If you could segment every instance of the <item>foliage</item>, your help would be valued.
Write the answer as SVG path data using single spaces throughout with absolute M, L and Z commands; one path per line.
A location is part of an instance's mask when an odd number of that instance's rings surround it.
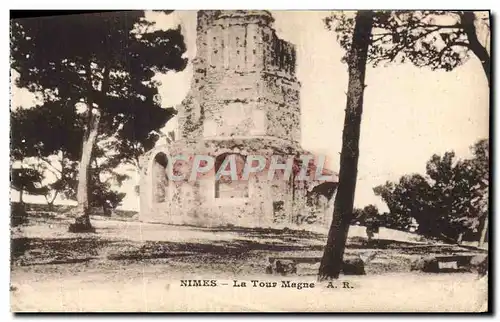
M 466 62 L 472 53 L 476 55 L 482 63 L 486 74 L 489 80 L 490 57 L 487 48 L 490 44 L 480 42 L 478 36 L 483 30 L 487 30 L 486 38 L 489 37 L 490 22 L 487 12 L 454 11 L 402 10 L 400 11 L 376 11 L 373 22 L 374 26 L 371 39 L 371 45 L 369 50 L 368 61 L 374 64 L 409 61 L 418 67 L 427 67 L 449 71 Z M 351 37 L 355 18 L 350 16 L 348 12 L 336 12 L 325 19 L 326 26 L 337 33 L 337 37 L 340 44 L 347 51 L 351 45 Z
M 30 168 L 16 168 L 11 170 L 11 178 L 10 183 L 12 188 L 17 189 L 15 190 L 26 192 L 33 195 L 43 195 L 47 193 L 47 187 L 43 187 L 41 183 L 42 179 L 42 174 L 34 169 Z
M 398 183 L 388 182 L 374 188 L 374 192 L 384 200 L 389 208 L 391 216 L 398 218 L 407 223 L 411 223 L 411 218 L 415 219 L 418 224 L 418 232 L 427 236 L 449 239 L 457 239 L 463 233 L 470 239 L 477 240 L 477 234 L 481 223 L 487 215 L 488 201 L 489 153 L 489 145 L 487 140 L 480 140 L 472 148 L 473 158 L 455 161 L 455 154 L 447 151 L 443 156 L 433 155 L 427 163 L 425 176 L 417 174 L 402 176 Z
M 371 205 L 368 205 L 363 208 L 357 208 L 353 209 L 353 213 L 352 222 L 351 224 L 355 224 L 358 223 L 361 225 L 365 226 L 367 222 L 377 220 L 379 216 L 379 212 L 377 207 L 375 205 L 369 204 Z
M 111 172 L 113 167 L 126 163 L 136 164 L 139 155 L 152 148 L 159 137 L 156 133 L 174 114 L 174 109 L 161 107 L 158 92 L 159 83 L 152 80 L 155 74 L 185 69 L 187 61 L 183 56 L 186 49 L 180 29 L 157 30 L 153 23 L 146 21 L 144 11 L 127 11 L 11 20 L 11 67 L 20 74 L 15 84 L 41 96 L 42 104 L 29 109 L 19 109 L 10 113 L 13 120 L 11 147 L 13 160 L 20 160 L 26 157 L 45 159 L 50 156 L 63 154 L 64 168 L 74 169 L 82 154 L 82 144 L 90 125 L 91 109 L 98 109 L 101 116 L 98 130 L 100 147 L 95 149 L 91 159 L 107 158 L 106 165 L 101 164 L 98 169 Z M 111 199 L 109 185 L 95 180 L 88 188 L 90 195 L 107 195 L 115 205 L 120 197 L 115 194 Z M 64 186 L 69 195 L 74 195 L 76 191 L 64 182 L 58 182 L 56 187 Z M 97 176 L 89 176 L 96 180 Z
M 90 206 L 94 208 L 100 207 L 106 212 L 117 207 L 122 201 L 126 194 L 122 192 L 119 192 L 113 189 L 109 182 L 99 182 L 93 181 L 91 187 L 91 191 L 89 196 L 90 202 Z
M 18 160 L 27 157 L 47 157 L 58 153 L 64 148 L 65 156 L 73 160 L 77 159 L 80 153 L 81 139 L 83 135 L 83 124 L 84 120 L 77 114 L 75 109 L 63 105 L 53 101 L 49 101 L 44 104 L 35 108 L 24 109 L 18 108 L 10 112 L 11 136 L 11 158 Z
M 30 171 L 38 173 L 38 178 L 32 178 L 32 183 L 36 183 L 38 187 L 37 191 L 24 190 L 29 194 L 44 195 L 49 203 L 53 202 L 56 196 L 61 193 L 66 197 L 70 197 L 76 181 L 76 162 L 72 161 L 78 158 L 82 133 L 82 124 L 78 124 L 81 120 L 75 115 L 71 114 L 71 110 L 63 108 L 56 104 L 47 104 L 39 108 L 22 109 L 18 108 L 10 113 L 11 130 L 10 151 L 11 162 L 20 161 L 24 169 L 30 169 Z M 44 180 L 51 176 L 53 180 Z
M 16 85 L 43 93 L 45 112 L 42 116 L 49 117 L 51 111 L 56 111 L 58 116 L 63 109 L 69 109 L 63 116 L 76 120 L 76 103 L 91 103 L 102 111 L 102 124 L 99 133 L 117 134 L 119 138 L 142 142 L 150 148 L 150 131 L 163 126 L 173 113 L 173 109 L 163 109 L 159 104 L 157 83 L 151 80 L 156 72 L 166 72 L 172 70 L 183 70 L 187 61 L 181 57 L 186 49 L 179 29 L 138 34 L 132 32 L 135 28 L 141 29 L 148 28 L 148 23 L 143 21 L 144 11 L 132 11 L 130 12 L 109 12 L 103 13 L 16 20 L 12 23 L 12 67 L 21 74 Z M 57 29 L 57 38 L 52 34 Z
M 129 179 L 129 175 L 118 173 L 115 169 L 119 164 L 116 157 L 105 157 L 105 151 L 101 149 L 98 149 L 94 155 L 94 162 L 92 162 L 91 168 L 89 188 L 89 201 L 91 207 L 101 207 L 106 212 L 110 209 L 116 208 L 121 202 L 125 196 L 125 193 L 118 192 L 114 187 L 120 187 L 125 180 Z M 98 160 L 97 160 L 99 156 L 100 162 Z
M 386 218 L 382 216 L 379 212 L 378 208 L 374 205 L 371 204 L 366 206 L 362 209 L 356 207 L 353 211 L 353 216 L 351 224 L 358 224 L 366 227 L 366 231 L 369 241 L 372 238 L 374 233 L 378 233 L 381 226 L 385 226 L 385 220 Z

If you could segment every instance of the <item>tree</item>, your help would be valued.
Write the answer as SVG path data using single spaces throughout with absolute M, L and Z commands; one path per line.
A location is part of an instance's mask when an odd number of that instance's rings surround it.
M 374 218 L 376 218 L 379 214 L 378 208 L 375 205 L 371 204 L 369 205 L 368 205 L 363 208 L 363 212 L 364 212 L 367 219 Z
M 399 222 L 399 227 L 406 231 L 410 229 L 411 218 L 419 218 L 423 219 L 429 212 L 430 206 L 429 201 L 432 197 L 431 187 L 425 178 L 418 174 L 414 174 L 401 177 L 398 183 L 387 182 L 383 185 L 378 186 L 374 188 L 375 195 L 380 196 L 386 203 L 389 209 L 390 216 Z M 432 227 L 432 225 L 424 225 L 427 227 Z
M 412 217 L 408 215 L 404 208 L 399 205 L 395 197 L 396 184 L 391 182 L 387 182 L 383 185 L 378 186 L 373 189 L 375 194 L 383 199 L 388 206 L 390 212 L 382 214 L 383 226 L 390 228 L 405 231 L 409 231 L 412 224 Z M 406 183 L 410 182 L 421 183 L 423 182 L 419 176 L 407 176 L 409 177 L 401 178 L 400 185 L 404 187 Z M 398 187 L 398 192 L 403 191 L 409 191 L 406 189 L 402 189 Z
M 489 46 L 490 20 L 488 12 L 452 11 L 400 10 L 402 11 L 377 11 L 374 17 L 373 30 L 368 58 L 368 62 L 372 63 L 376 66 L 381 63 L 402 62 L 409 61 L 418 67 L 427 67 L 449 71 L 466 62 L 473 53 L 481 63 L 489 85 L 491 72 Z M 339 42 L 344 49 L 348 49 L 351 45 L 351 37 L 353 29 L 353 20 L 346 12 L 339 12 L 326 19 L 327 26 L 337 32 Z
M 339 183 L 334 205 L 334 213 L 319 270 L 319 279 L 338 278 L 342 265 L 344 252 L 349 226 L 352 219 L 354 196 L 357 177 L 357 169 L 359 154 L 359 146 L 360 128 L 363 104 L 364 84 L 369 41 L 372 29 L 373 11 L 357 11 L 352 38 L 352 43 L 347 61 L 348 65 L 349 75 L 346 110 L 344 124 L 339 176 Z
M 488 141 L 480 140 L 472 148 L 474 157 L 470 159 L 456 161 L 454 152 L 446 152 L 443 156 L 433 155 L 427 163 L 425 176 L 416 174 L 403 176 L 397 184 L 389 182 L 374 188 L 374 192 L 386 202 L 392 214 L 409 222 L 413 217 L 418 225 L 418 233 L 431 237 L 435 237 L 460 243 L 465 234 L 477 240 L 477 233 L 480 226 L 486 229 L 487 225 L 489 161 L 488 152 Z
M 20 73 L 17 85 L 43 94 L 43 105 L 62 105 L 74 114 L 78 114 L 78 105 L 83 112 L 84 130 L 79 146 L 81 150 L 78 176 L 76 220 L 69 229 L 87 231 L 92 229 L 89 217 L 89 181 L 92 157 L 98 135 L 104 133 L 111 136 L 116 134 L 141 141 L 154 129 L 164 125 L 173 114 L 171 109 L 162 109 L 157 99 L 157 83 L 151 79 L 157 72 L 178 71 L 186 67 L 186 59 L 182 57 L 186 49 L 180 29 L 151 31 L 152 24 L 144 21 L 144 11 L 130 11 L 14 20 L 11 24 L 11 49 L 12 67 Z M 56 30 L 58 37 L 53 37 Z
M 379 216 L 379 212 L 377 207 L 375 205 L 371 204 L 361 208 L 354 208 L 353 210 L 353 214 L 351 224 L 354 224 L 358 222 L 362 225 L 366 225 L 367 221 L 371 221 L 375 219 Z
M 46 104 L 38 108 L 30 108 L 24 109 L 19 107 L 11 111 L 10 116 L 11 131 L 10 150 L 11 162 L 19 162 L 21 167 L 28 168 L 38 173 L 39 178 L 35 183 L 39 186 L 38 195 L 42 190 L 49 206 L 51 206 L 58 194 L 62 193 L 69 197 L 76 180 L 76 162 L 79 152 L 79 136 L 83 135 L 83 129 L 82 120 L 70 110 L 58 104 Z M 49 174 L 54 177 L 53 181 L 46 182 L 46 178 Z
M 472 201 L 480 211 L 482 216 L 482 228 L 479 243 L 479 248 L 487 241 L 487 233 L 489 228 L 488 221 L 489 214 L 488 210 L 489 204 L 489 183 L 490 175 L 489 142 L 485 139 L 477 142 L 472 148 L 474 156 L 473 160 L 472 167 L 478 180 L 478 184 L 475 197 Z
M 357 225 L 355 224 L 364 225 L 365 221 L 365 214 L 361 208 L 354 208 L 351 222 L 351 225 Z
M 20 194 L 19 203 L 23 204 L 23 193 L 26 192 L 33 195 L 45 195 L 47 188 L 42 186 L 41 182 L 42 180 L 42 175 L 34 169 L 26 168 L 16 168 L 11 170 L 11 187 L 19 191 Z
M 78 115 L 65 116 L 64 112 L 72 110 L 56 105 L 51 107 L 51 113 L 42 107 L 36 108 L 29 108 L 17 107 L 11 114 L 11 125 L 12 129 L 11 138 L 11 161 L 19 161 L 22 165 L 40 173 L 42 180 L 36 184 L 41 185 L 43 180 L 44 196 L 50 209 L 58 195 L 68 199 L 76 199 L 77 173 L 79 150 L 79 141 L 84 130 L 83 118 Z M 94 149 L 89 186 L 89 202 L 91 207 L 102 207 L 105 213 L 108 212 L 108 208 L 116 208 L 125 195 L 112 189 L 112 185 L 120 185 L 129 176 L 115 172 L 115 168 L 126 163 L 125 160 L 135 157 L 130 151 L 119 149 L 121 145 L 109 143 L 119 141 L 114 134 L 110 139 L 106 133 L 99 136 L 98 141 Z M 120 141 L 129 142 L 133 138 L 124 138 Z M 81 121 L 75 122 L 73 118 L 80 117 Z M 135 142 L 135 146 L 141 146 L 141 142 Z M 47 119 L 51 116 L 56 116 L 53 120 Z
M 474 221 L 481 230 L 479 241 L 480 248 L 485 243 L 488 229 L 489 183 L 490 176 L 489 143 L 485 138 L 476 142 L 471 148 L 471 150 L 474 158 L 460 162 L 460 167 L 469 177 L 473 184 L 472 184 L 464 189 L 469 189 L 470 199 L 469 213 L 474 215 L 472 216 L 477 218 L 477 222 Z
M 59 105 L 50 106 L 50 111 L 45 110 L 46 106 L 31 108 L 17 107 L 11 114 L 11 161 L 18 161 L 24 168 L 28 168 L 39 173 L 40 180 L 35 183 L 39 186 L 38 194 L 44 190 L 44 196 L 51 209 L 57 196 L 69 199 L 76 199 L 77 172 L 79 153 L 79 142 L 84 131 L 83 120 L 78 114 L 65 116 L 65 112 L 73 112 Z M 121 183 L 126 177 L 113 171 L 121 162 L 121 158 L 111 157 L 100 147 L 96 146 L 93 155 L 92 173 L 89 184 L 89 202 L 92 207 L 109 207 L 109 201 L 115 208 L 124 196 L 113 190 L 110 184 L 101 182 L 100 177 L 104 175 L 117 183 Z M 97 163 L 96 158 L 102 159 L 100 167 L 94 167 Z M 122 159 L 127 153 L 121 151 Z M 107 138 L 101 135 L 101 141 Z M 81 119 L 75 123 L 75 119 Z
M 489 33 L 489 17 L 480 20 L 473 12 L 461 11 L 452 12 L 446 11 L 380 11 L 376 13 L 370 12 L 369 22 L 363 28 L 369 31 L 361 37 L 359 26 L 363 13 L 357 12 L 354 19 L 344 12 L 325 19 L 327 26 L 337 32 L 339 42 L 348 54 L 345 58 L 349 67 L 349 79 L 348 98 L 344 128 L 339 179 L 339 189 L 336 197 L 334 215 L 319 272 L 319 279 L 330 278 L 338 278 L 340 270 L 352 210 L 357 172 L 359 133 L 365 70 L 367 60 L 374 63 L 399 61 L 403 62 L 408 59 L 418 67 L 429 66 L 434 69 L 440 68 L 450 70 L 466 61 L 470 50 L 480 59 L 489 85 L 490 75 L 490 61 L 487 43 L 481 45 L 476 32 L 476 22 L 481 21 L 485 23 Z M 357 132 L 346 132 L 349 115 L 349 95 L 352 95 L 351 80 L 356 78 L 360 90 L 353 96 L 358 97 L 359 118 L 356 122 Z M 353 64 L 353 53 L 366 50 L 358 64 Z M 451 16 L 458 17 L 456 23 L 450 23 L 444 19 Z M 351 165 L 347 165 L 347 160 L 352 161 Z M 485 39 L 489 40 L 489 35 Z
M 122 158 L 120 154 L 116 154 L 109 156 L 107 155 L 109 150 L 102 149 L 101 147 L 96 147 L 92 162 L 91 161 L 89 188 L 89 203 L 92 208 L 102 208 L 104 215 L 111 215 L 111 209 L 115 209 L 121 202 L 125 196 L 125 193 L 121 193 L 112 188 L 122 186 L 124 181 L 130 178 L 128 174 L 117 173 L 116 168 L 120 165 L 124 165 L 123 159 L 126 155 Z
M 376 206 L 372 204 L 366 206 L 362 209 L 357 208 L 353 209 L 353 214 L 351 224 L 354 224 L 358 222 L 362 225 L 366 227 L 366 232 L 369 243 L 376 232 L 378 234 L 379 228 L 382 224 L 382 219 Z
M 396 215 L 390 212 L 385 212 L 380 214 L 380 227 L 384 227 L 392 229 L 410 232 L 415 232 L 416 228 L 414 220 L 410 217 L 398 215 Z

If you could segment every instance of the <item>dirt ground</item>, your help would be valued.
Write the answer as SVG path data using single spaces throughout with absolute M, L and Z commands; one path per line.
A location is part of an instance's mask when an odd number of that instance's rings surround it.
M 299 230 L 226 227 L 222 228 L 204 228 L 143 223 L 97 217 L 92 221 L 97 230 L 95 234 L 72 234 L 67 232 L 68 219 L 61 217 L 32 217 L 27 225 L 13 228 L 11 254 L 11 311 L 253 311 L 473 311 L 484 310 L 487 297 L 486 279 L 479 280 L 476 274 L 466 273 L 438 274 L 411 272 L 409 268 L 412 260 L 426 254 L 435 253 L 442 254 L 468 252 L 466 248 L 423 241 L 417 236 L 399 236 L 382 231 L 377 240 L 368 245 L 360 227 L 352 227 L 346 254 L 377 255 L 366 266 L 367 276 L 344 276 L 329 289 L 328 283 L 315 283 L 317 266 L 299 267 L 297 276 L 278 277 L 264 274 L 269 256 L 320 256 L 326 239 L 326 234 Z M 201 279 L 216 280 L 216 287 L 182 287 L 182 279 Z M 316 287 L 302 289 L 282 287 L 282 280 L 313 283 Z M 277 282 L 277 287 L 253 287 L 252 280 Z M 245 282 L 247 287 L 234 287 Z

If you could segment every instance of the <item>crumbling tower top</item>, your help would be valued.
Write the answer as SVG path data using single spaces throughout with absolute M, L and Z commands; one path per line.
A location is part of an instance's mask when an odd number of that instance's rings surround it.
M 223 68 L 250 69 L 265 69 L 271 71 L 281 71 L 291 76 L 295 75 L 296 54 L 294 45 L 277 37 L 272 27 L 274 20 L 270 12 L 262 10 L 236 11 L 200 11 L 198 15 L 197 36 L 197 61 L 213 68 L 222 67 L 217 63 L 222 63 Z
M 296 52 L 294 45 L 278 37 L 272 26 L 274 20 L 270 12 L 263 10 L 241 11 L 243 10 L 221 11 L 198 11 L 197 24 L 196 57 L 193 61 L 194 74 L 190 94 L 179 113 L 179 123 L 183 137 L 192 139 L 207 138 L 224 138 L 238 136 L 268 136 L 299 142 L 300 136 L 299 85 L 295 76 Z

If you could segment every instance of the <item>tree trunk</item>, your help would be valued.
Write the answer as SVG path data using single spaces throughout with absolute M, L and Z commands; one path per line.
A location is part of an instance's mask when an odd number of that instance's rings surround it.
M 19 202 L 22 206 L 24 204 L 23 199 L 23 195 L 24 189 L 23 184 L 20 185 L 19 196 Z M 22 172 L 23 166 L 24 158 L 21 159 L 21 166 L 20 164 L 21 171 L 21 175 L 23 171 Z M 23 179 L 22 181 L 24 181 Z
M 488 85 L 490 88 L 490 79 L 491 73 L 490 60 L 490 56 L 486 48 L 480 43 L 478 39 L 477 32 L 474 22 L 475 22 L 475 17 L 474 12 L 470 11 L 464 11 L 461 16 L 463 26 L 469 42 L 469 47 L 476 56 L 477 56 L 481 63 L 487 79 Z
M 24 204 L 23 199 L 23 190 L 24 190 L 22 186 L 20 187 L 19 196 L 19 202 L 20 204 Z
M 486 241 L 486 236 L 488 229 L 488 214 L 485 214 L 485 219 L 483 225 L 479 242 L 478 246 L 481 247 L 483 246 Z
M 45 196 L 48 206 L 49 211 L 53 211 L 54 207 L 54 203 L 56 198 L 58 194 L 58 193 L 57 189 L 54 193 L 54 195 L 50 201 L 47 197 L 48 196 Z
M 95 146 L 100 120 L 100 113 L 97 109 L 93 109 L 91 104 L 89 104 L 88 109 L 90 120 L 84 137 L 81 160 L 79 167 L 79 177 L 77 189 L 77 200 L 78 204 L 76 209 L 78 216 L 75 220 L 74 224 L 70 225 L 70 231 L 75 232 L 93 231 L 93 228 L 90 222 L 90 216 L 88 195 L 89 173 L 93 147 Z
M 92 159 L 92 152 L 96 143 L 101 115 L 99 109 L 93 107 L 94 103 L 94 88 L 93 84 L 91 62 L 86 65 L 87 84 L 88 98 L 87 105 L 89 116 L 83 142 L 81 159 L 79 167 L 79 177 L 77 189 L 77 204 L 76 211 L 79 216 L 75 219 L 75 223 L 70 225 L 69 230 L 73 232 L 82 232 L 91 231 L 95 231 L 90 222 L 89 195 L 88 189 L 89 185 L 90 166 Z M 111 69 L 107 65 L 103 72 L 100 95 L 105 96 L 109 89 L 110 78 L 109 78 Z M 99 106 L 100 101 L 97 101 Z
M 352 218 L 354 198 L 357 175 L 357 168 L 359 153 L 360 126 L 363 104 L 364 83 L 368 50 L 373 22 L 373 11 L 358 11 L 356 18 L 351 47 L 348 58 L 349 80 L 344 124 L 339 176 L 339 184 L 335 200 L 333 217 L 319 270 L 319 280 L 338 278 L 342 267 L 343 257 L 349 226 Z

